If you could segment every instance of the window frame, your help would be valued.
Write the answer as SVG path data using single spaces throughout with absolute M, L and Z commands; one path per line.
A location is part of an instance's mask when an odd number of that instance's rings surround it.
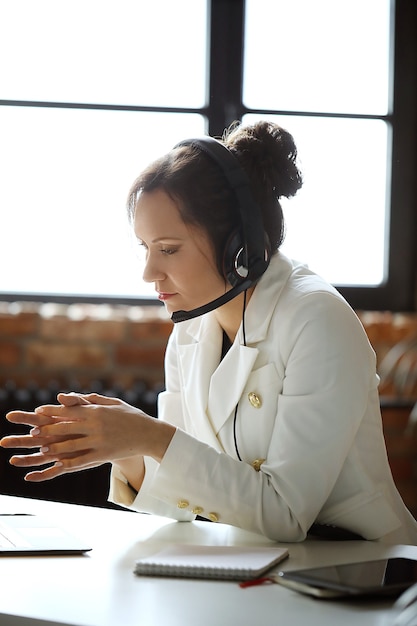
M 276 115 L 371 119 L 380 119 L 390 124 L 392 135 L 392 152 L 388 172 L 390 179 L 390 190 L 388 200 L 390 218 L 389 225 L 389 251 L 386 283 L 378 286 L 353 286 L 335 285 L 353 308 L 365 310 L 414 311 L 417 305 L 417 210 L 415 173 L 417 169 L 416 139 L 417 135 L 417 91 L 415 77 L 417 73 L 417 4 L 412 0 L 391 0 L 391 9 L 394 15 L 394 26 L 391 35 L 391 74 L 394 79 L 392 87 L 393 98 L 390 113 L 384 116 L 334 114 L 326 112 L 293 111 L 249 108 L 244 105 L 242 96 L 244 17 L 244 2 L 212 0 L 212 19 L 218 27 L 212 30 L 211 67 L 223 68 L 211 78 L 210 87 L 211 99 L 209 132 L 213 135 L 221 134 L 223 128 L 248 113 Z
M 244 31 L 244 0 L 212 0 L 208 4 L 209 49 L 208 54 L 208 101 L 205 107 L 196 108 L 159 107 L 82 103 L 40 102 L 8 100 L 0 100 L 0 106 L 26 106 L 118 110 L 145 112 L 198 113 L 206 118 L 208 134 L 220 136 L 225 128 L 234 121 L 241 119 L 246 113 L 292 115 L 381 119 L 390 125 L 392 134 L 392 151 L 389 172 L 390 179 L 389 208 L 389 251 L 386 283 L 378 286 L 351 286 L 335 285 L 354 309 L 366 310 L 415 311 L 417 306 L 417 189 L 415 173 L 417 169 L 417 86 L 415 78 L 417 74 L 417 3 L 413 0 L 391 0 L 391 6 L 394 13 L 394 31 L 392 35 L 392 61 L 393 89 L 392 112 L 385 116 L 351 115 L 273 110 L 250 109 L 243 104 L 242 90 Z M 140 305 L 159 304 L 156 299 L 143 297 L 133 298 L 124 298 L 108 296 L 91 296 L 43 294 L 16 294 L 0 293 L 0 301 L 84 302 Z

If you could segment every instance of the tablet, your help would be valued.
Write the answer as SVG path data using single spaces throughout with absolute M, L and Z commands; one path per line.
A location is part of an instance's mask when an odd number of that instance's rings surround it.
M 367 596 L 396 596 L 412 585 L 417 583 L 417 560 L 406 558 L 387 558 L 384 559 L 291 571 L 282 571 L 278 573 L 277 582 L 282 585 L 303 593 L 322 598 L 352 597 Z

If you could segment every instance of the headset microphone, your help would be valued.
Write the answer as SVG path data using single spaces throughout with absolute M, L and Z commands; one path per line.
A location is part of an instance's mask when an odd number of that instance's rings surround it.
M 174 148 L 190 145 L 199 149 L 216 162 L 221 169 L 230 187 L 235 195 L 240 216 L 240 228 L 231 236 L 224 253 L 223 264 L 225 277 L 232 288 L 221 296 L 206 304 L 189 311 L 176 311 L 170 317 L 174 323 L 189 320 L 209 312 L 223 305 L 255 284 L 268 267 L 270 258 L 269 242 L 263 227 L 263 221 L 261 211 L 252 194 L 251 183 L 239 162 L 229 149 L 223 144 L 211 137 L 202 137 L 183 141 L 175 145 Z
M 189 320 L 207 313 L 225 304 L 247 289 L 252 285 L 252 281 L 247 280 L 242 283 L 234 287 L 221 296 L 206 304 L 189 311 L 181 310 L 172 313 L 171 320 L 175 323 Z

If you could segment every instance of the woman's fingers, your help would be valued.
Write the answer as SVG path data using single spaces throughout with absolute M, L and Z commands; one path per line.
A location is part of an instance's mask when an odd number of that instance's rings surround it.
M 82 434 L 67 434 L 66 428 L 60 432 L 64 434 L 59 434 L 54 432 L 51 434 L 43 434 L 39 428 L 36 427 L 31 429 L 30 434 L 24 435 L 7 435 L 0 440 L 0 445 L 5 448 L 38 448 L 66 440 L 68 441 L 82 437 Z
M 15 455 L 11 457 L 9 461 L 11 465 L 22 468 L 27 467 L 35 467 L 40 466 L 57 461 L 55 458 L 46 456 L 46 455 L 40 452 L 29 455 Z
M 27 425 L 35 427 L 55 423 L 61 421 L 75 421 L 81 419 L 85 416 L 83 409 L 86 405 L 91 405 L 93 404 L 103 406 L 122 405 L 126 403 L 115 398 L 111 398 L 94 394 L 87 394 L 85 395 L 72 393 L 68 394 L 58 394 L 58 400 L 62 403 L 59 405 L 43 405 L 36 408 L 34 412 L 29 412 L 17 410 L 9 412 L 6 416 L 7 420 L 12 423 Z
M 38 448 L 36 452 L 15 455 L 9 460 L 13 466 L 24 468 L 46 466 L 42 469 L 29 472 L 24 479 L 30 482 L 38 482 L 52 479 L 62 474 L 74 472 L 91 467 L 95 467 L 107 461 L 111 455 L 114 432 L 110 433 L 109 440 L 105 435 L 105 421 L 114 422 L 113 412 L 131 410 L 123 401 L 96 394 L 59 393 L 58 398 L 59 405 L 42 405 L 33 412 L 13 411 L 6 416 L 11 423 L 31 425 L 30 433 L 25 435 L 18 434 L 5 436 L 0 443 L 5 448 L 24 448 L 29 449 Z M 109 409 L 111 414 L 107 415 Z
M 55 421 L 57 422 L 50 423 L 38 428 L 32 429 L 31 434 L 33 436 L 37 436 L 38 440 L 41 438 L 57 438 L 57 440 L 64 439 L 73 439 L 84 436 L 84 432 L 88 432 L 88 423 L 80 421 Z
M 57 397 L 58 401 L 61 404 L 67 406 L 67 407 L 79 405 L 92 404 L 107 406 L 118 404 L 123 404 L 123 402 L 119 399 L 101 395 L 96 393 L 84 394 L 80 394 L 72 392 L 68 393 L 59 393 Z
M 35 428 L 50 424 L 56 423 L 60 421 L 65 421 L 68 417 L 59 416 L 51 414 L 52 415 L 47 415 L 36 411 L 31 413 L 27 412 L 19 411 L 13 411 L 6 414 L 6 419 L 10 422 L 16 424 L 27 425 L 31 426 Z
M 121 406 L 126 404 L 119 399 L 102 396 L 98 394 L 88 394 L 84 395 L 70 393 L 72 394 L 58 394 L 58 400 L 62 403 L 59 405 L 43 405 L 35 409 L 35 414 L 48 417 L 65 418 L 68 420 L 74 420 L 81 419 L 86 415 L 85 408 L 95 406 Z
M 93 463 L 87 464 L 71 468 L 65 467 L 62 462 L 56 462 L 55 464 L 44 469 L 30 472 L 25 475 L 25 481 L 30 482 L 41 482 L 46 480 L 50 480 L 64 474 L 76 472 L 82 469 L 87 469 L 96 467 L 100 464 Z
M 59 462 L 65 460 L 77 459 L 77 463 L 84 466 L 88 461 L 84 460 L 86 454 L 90 451 L 86 450 L 77 450 L 59 454 L 55 454 L 46 447 L 42 447 L 39 452 L 35 453 L 20 455 L 13 455 L 9 461 L 11 465 L 21 467 L 34 467 L 54 462 Z
M 45 423 L 49 423 L 50 419 L 47 419 L 43 416 L 33 412 L 17 411 L 13 411 L 6 414 L 6 419 L 11 423 L 35 426 L 41 425 Z
M 15 421 L 25 420 L 33 426 L 28 435 L 12 435 L 5 437 L 0 444 L 8 448 L 37 448 L 37 452 L 14 456 L 11 464 L 25 468 L 50 464 L 47 468 L 27 474 L 26 480 L 35 482 L 50 479 L 65 473 L 78 471 L 85 468 L 98 466 L 102 464 L 143 454 L 149 440 L 154 441 L 156 420 L 124 402 L 116 399 L 90 394 L 85 398 L 70 393 L 67 397 L 59 396 L 60 400 L 70 405 L 47 405 L 37 408 L 34 415 L 12 416 Z
M 89 404 L 89 402 L 84 394 L 78 394 L 74 392 L 68 393 L 59 393 L 57 397 L 59 403 L 63 405 L 68 407 L 72 406 Z
M 88 461 L 84 459 L 77 458 L 64 460 L 55 462 L 53 465 L 38 471 L 34 471 L 30 472 L 25 475 L 25 480 L 29 482 L 39 482 L 52 479 L 61 475 L 77 472 L 81 470 L 93 468 L 101 465 L 101 463 Z
M 10 435 L 2 438 L 0 442 L 0 445 L 5 448 L 38 448 L 44 444 L 39 442 L 36 438 L 31 435 Z
M 36 471 L 30 472 L 24 476 L 24 480 L 28 482 L 40 482 L 52 479 L 65 473 L 66 473 L 62 468 L 61 464 L 56 464 L 40 471 Z
M 94 404 L 104 406 L 119 405 L 126 404 L 122 401 L 115 398 L 111 398 L 97 394 L 83 394 L 67 393 L 69 394 L 60 393 L 58 396 L 59 405 L 43 405 L 36 408 L 34 412 L 29 412 L 18 410 L 9 412 L 6 416 L 7 420 L 12 423 L 34 426 L 39 426 L 58 421 L 61 419 L 72 420 L 77 420 L 81 414 L 79 410 L 82 406 Z M 52 422 L 50 418 L 53 418 Z
M 82 436 L 78 436 L 60 437 L 52 440 L 46 440 L 39 450 L 43 453 L 46 453 L 60 459 L 67 457 L 79 456 L 92 448 L 86 445 L 86 438 Z
M 117 398 L 105 396 L 98 394 L 93 393 L 91 394 L 86 394 L 83 398 L 87 399 L 90 404 L 94 404 L 106 406 L 117 405 L 123 405 L 127 403 Z

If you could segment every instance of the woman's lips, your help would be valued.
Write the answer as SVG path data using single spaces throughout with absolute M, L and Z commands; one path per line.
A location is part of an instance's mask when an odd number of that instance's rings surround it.
M 161 301 L 166 301 L 175 295 L 175 293 L 172 293 L 158 292 L 158 299 Z

